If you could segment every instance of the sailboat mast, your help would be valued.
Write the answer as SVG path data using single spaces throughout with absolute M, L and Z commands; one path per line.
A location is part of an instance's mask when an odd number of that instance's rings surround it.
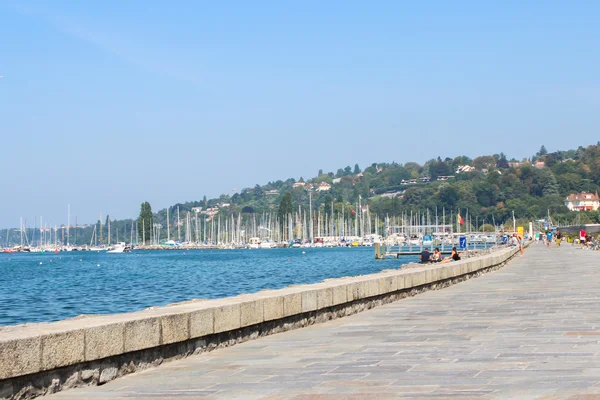
M 179 205 L 177 208 L 177 224 L 178 238 L 178 242 L 181 242 L 180 231 L 180 214 Z
M 67 231 L 67 245 L 69 245 L 69 237 L 70 219 L 70 204 L 68 204 L 68 214 Z
M 102 211 L 100 214 L 100 243 L 101 247 L 103 243 L 103 237 L 102 220 Z
M 312 192 L 309 192 L 309 221 L 310 227 L 308 231 L 308 232 L 310 243 L 313 243 L 313 224 L 312 205 Z
M 170 241 L 170 230 L 169 213 L 169 208 L 168 206 L 166 211 L 167 229 L 167 240 Z

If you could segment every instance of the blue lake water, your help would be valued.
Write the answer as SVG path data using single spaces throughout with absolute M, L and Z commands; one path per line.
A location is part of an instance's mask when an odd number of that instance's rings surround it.
M 0 253 L 0 326 L 36 322 L 55 321 L 83 314 L 103 314 L 135 311 L 149 307 L 198 298 L 218 298 L 284 287 L 294 284 L 313 283 L 329 278 L 373 273 L 386 269 L 399 268 L 401 264 L 417 260 L 417 256 L 406 256 L 399 259 L 375 260 L 373 247 L 361 248 L 230 250 L 158 251 L 141 251 L 125 254 L 112 254 L 85 252 L 33 254 L 21 253 Z

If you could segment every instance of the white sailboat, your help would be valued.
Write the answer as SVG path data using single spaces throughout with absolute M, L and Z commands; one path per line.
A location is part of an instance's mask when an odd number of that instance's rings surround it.
M 94 230 L 93 228 L 92 236 L 90 242 L 89 251 L 97 251 L 97 252 L 106 250 L 106 249 L 97 245 L 97 240 L 96 240 L 96 244 L 93 245 L 95 239 L 97 239 L 96 230 L 96 225 L 94 225 Z

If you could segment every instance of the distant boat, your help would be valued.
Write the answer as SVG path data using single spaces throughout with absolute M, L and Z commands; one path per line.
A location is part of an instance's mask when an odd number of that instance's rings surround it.
M 261 244 L 261 242 L 259 238 L 257 237 L 251 237 L 249 240 L 247 247 L 250 249 L 259 249 Z
M 273 248 L 274 246 L 274 244 L 270 241 L 267 239 L 265 240 L 260 242 L 259 247 L 262 249 Z
M 131 251 L 131 247 L 126 245 L 124 242 L 121 242 L 107 249 L 107 253 L 113 254 L 120 253 L 126 253 Z

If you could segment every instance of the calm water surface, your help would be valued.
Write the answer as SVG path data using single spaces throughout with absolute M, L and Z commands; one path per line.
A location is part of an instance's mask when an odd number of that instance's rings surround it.
M 396 260 L 375 260 L 373 247 L 361 248 L 232 250 L 156 251 L 140 251 L 127 254 L 112 254 L 85 252 L 34 254 L 21 253 L 13 254 L 0 253 L 0 326 L 32 322 L 55 321 L 83 314 L 100 314 L 136 311 L 149 307 L 198 298 L 220 298 L 267 289 L 274 289 L 296 284 L 318 282 L 328 278 L 366 274 L 394 268 L 410 261 L 417 261 L 417 256 L 409 256 Z

